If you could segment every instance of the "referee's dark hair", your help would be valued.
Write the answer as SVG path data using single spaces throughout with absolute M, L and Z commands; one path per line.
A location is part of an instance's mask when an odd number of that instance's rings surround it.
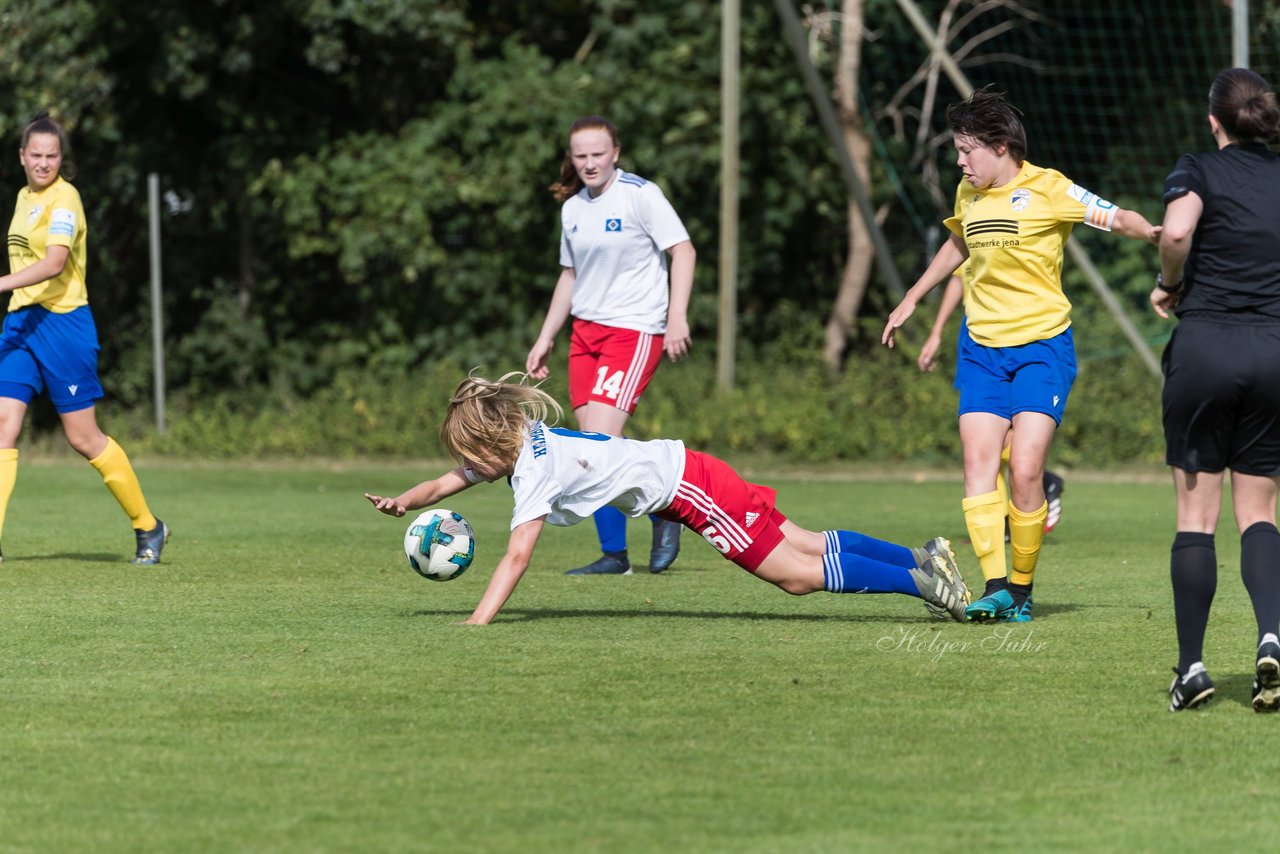
M 1019 164 L 1025 161 L 1028 153 L 1027 138 L 1020 111 L 1006 100 L 1005 94 L 994 89 L 992 83 L 974 91 L 965 101 L 950 104 L 946 111 L 947 124 L 954 135 L 970 136 L 982 144 L 994 149 L 1006 146 L 1011 157 Z
M 1251 70 L 1244 68 L 1232 68 L 1221 71 L 1217 76 L 1210 90 L 1210 113 L 1233 140 L 1244 142 L 1268 142 L 1280 137 L 1280 113 L 1275 96 L 1265 79 Z

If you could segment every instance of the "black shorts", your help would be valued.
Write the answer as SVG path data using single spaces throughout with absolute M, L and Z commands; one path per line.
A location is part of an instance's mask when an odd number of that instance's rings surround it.
M 1221 472 L 1226 469 L 1245 474 L 1272 477 L 1280 475 L 1280 324 L 1239 322 L 1198 317 L 1182 317 L 1163 355 L 1163 420 L 1166 443 L 1166 463 L 1189 472 Z

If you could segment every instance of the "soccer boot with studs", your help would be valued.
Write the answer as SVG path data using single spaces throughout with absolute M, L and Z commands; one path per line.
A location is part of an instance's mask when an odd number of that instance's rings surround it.
M 927 610 L 937 618 L 963 621 L 965 607 L 969 604 L 970 596 L 948 541 L 942 537 L 937 537 L 925 543 L 923 547 L 910 549 L 917 565 L 910 573 Z

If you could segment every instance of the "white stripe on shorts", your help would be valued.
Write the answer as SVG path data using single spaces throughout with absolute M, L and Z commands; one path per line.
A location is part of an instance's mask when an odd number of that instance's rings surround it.
M 740 551 L 744 551 L 754 542 L 737 521 L 721 508 L 701 489 L 686 481 L 681 481 L 676 490 L 676 496 L 689 502 L 698 510 L 706 513 L 709 521 L 717 526 L 717 531 L 726 537 L 730 544 Z
M 642 378 L 645 366 L 656 336 L 646 333 L 640 333 L 637 338 L 637 342 L 630 365 L 624 375 L 617 406 L 624 411 L 631 411 L 634 405 L 634 400 L 637 395 L 636 390 Z

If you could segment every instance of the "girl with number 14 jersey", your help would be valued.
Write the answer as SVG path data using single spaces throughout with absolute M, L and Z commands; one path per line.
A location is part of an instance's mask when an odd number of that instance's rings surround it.
M 617 167 L 620 150 L 616 129 L 603 118 L 588 115 L 571 124 L 560 180 L 550 188 L 562 204 L 560 254 L 561 272 L 542 329 L 526 360 L 526 372 L 539 381 L 550 373 L 546 362 L 560 328 L 572 317 L 568 373 L 570 405 L 581 430 L 619 437 L 665 352 L 672 362 L 686 356 L 690 342 L 687 315 L 696 255 L 685 227 L 658 185 Z M 597 560 L 567 572 L 574 575 L 630 574 L 625 516 L 607 505 L 594 516 L 602 552 Z M 662 572 L 670 566 L 678 553 L 680 526 L 655 517 L 649 571 Z

